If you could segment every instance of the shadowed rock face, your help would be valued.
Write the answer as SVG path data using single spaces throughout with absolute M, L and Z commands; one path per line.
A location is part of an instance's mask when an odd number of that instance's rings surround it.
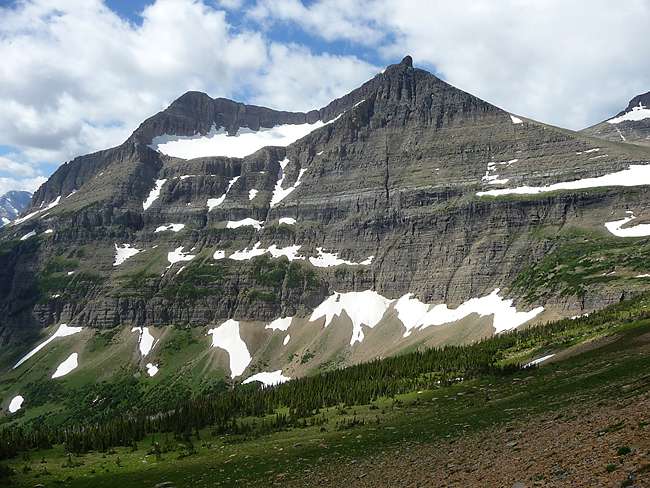
M 639 120 L 627 120 L 614 124 L 604 121 L 591 127 L 584 129 L 582 132 L 587 135 L 611 141 L 631 143 L 646 146 L 650 146 L 650 117 Z M 650 108 L 650 92 L 636 96 L 630 101 L 626 109 L 618 113 L 615 117 L 620 117 L 640 107 L 645 107 Z
M 540 185 L 601 175 L 648 161 L 646 149 L 596 140 L 574 132 L 511 117 L 509 113 L 452 86 L 414 65 L 409 57 L 323 108 L 306 113 L 282 112 L 188 92 L 163 111 L 146 120 L 123 145 L 64 163 L 33 197 L 31 212 L 61 196 L 59 205 L 3 232 L 6 251 L 0 254 L 0 337 L 5 341 L 18 340 L 25 331 L 57 322 L 101 328 L 123 325 L 213 324 L 229 318 L 266 322 L 278 317 L 305 316 L 333 292 L 374 290 L 391 299 L 410 292 L 426 303 L 447 303 L 451 307 L 501 287 L 505 296 L 516 298 L 526 294 L 510 287 L 517 276 L 554 248 L 557 231 L 572 226 L 600 229 L 608 215 L 648 203 L 645 191 L 615 189 L 547 194 L 534 197 L 478 198 L 476 192 L 501 187 L 486 180 L 486 172 L 508 182 L 500 186 Z M 267 147 L 243 158 L 208 157 L 186 160 L 164 155 L 148 147 L 154 137 L 166 134 L 189 136 L 208 133 L 212 127 L 224 127 L 231 135 L 244 126 L 252 130 L 284 124 L 313 123 L 320 120 L 329 123 L 286 147 Z M 318 256 L 318 247 L 356 264 L 372 256 L 371 264 L 313 267 L 306 259 L 289 262 L 268 257 L 252 260 L 213 259 L 213 252 L 251 249 L 259 241 L 262 248 L 299 245 L 303 257 Z M 549 297 L 521 307 L 544 304 L 551 315 L 574 315 L 620 299 L 620 288 L 594 288 L 588 296 Z M 115 246 L 127 243 L 142 251 L 115 267 Z M 167 253 L 180 247 L 196 258 L 168 267 Z M 279 178 L 284 190 L 297 185 L 279 204 L 270 206 Z M 261 230 L 249 226 L 228 229 L 227 223 L 245 219 L 263 222 Z M 165 180 L 159 195 L 145 211 L 143 204 L 158 180 Z M 11 240 L 33 229 L 40 233 L 48 227 L 55 233 L 22 241 Z M 181 231 L 155 232 L 158 227 L 173 223 L 186 225 Z M 369 348 L 374 355 L 397 350 L 390 344 Z M 221 203 L 208 210 L 208 202 L 226 194 Z M 280 217 L 296 219 L 293 225 L 279 225 Z

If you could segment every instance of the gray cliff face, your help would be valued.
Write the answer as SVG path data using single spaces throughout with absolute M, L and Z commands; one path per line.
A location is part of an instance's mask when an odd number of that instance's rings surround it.
M 616 123 L 612 123 L 605 121 L 583 130 L 582 132 L 587 135 L 615 142 L 622 142 L 636 144 L 646 146 L 650 146 L 650 117 L 639 120 L 626 120 Z M 615 117 L 620 117 L 630 113 L 642 107 L 646 108 L 650 107 L 650 91 L 632 98 L 625 110 L 618 113 Z
M 528 120 L 517 122 L 510 114 L 413 67 L 408 57 L 347 95 L 318 110 L 306 113 L 281 112 L 188 92 L 162 112 L 146 120 L 123 145 L 78 158 L 61 166 L 33 197 L 32 210 L 63 197 L 53 209 L 4 232 L 0 264 L 0 340 L 13 342 L 34 329 L 59 322 L 98 328 L 126 325 L 213 324 L 228 318 L 253 321 L 308 314 L 332 292 L 374 290 L 392 299 L 410 292 L 426 303 L 447 303 L 450 307 L 501 288 L 505 297 L 520 299 L 527 294 L 512 286 L 519 274 L 554 250 L 560 231 L 579 226 L 602 234 L 605 219 L 622 215 L 627 208 L 644 208 L 648 202 L 647 191 L 615 189 L 544 194 L 536 197 L 479 198 L 475 192 L 499 187 L 485 179 L 489 162 L 508 187 L 542 185 L 601 175 L 649 161 L 646 148 L 611 143 Z M 320 122 L 331 122 L 286 147 L 266 147 L 243 158 L 205 157 L 187 160 L 165 155 L 149 147 L 154 138 L 163 135 L 194 136 L 222 126 L 232 135 L 244 126 L 252 130 L 280 125 Z M 301 256 L 318 256 L 318 247 L 357 264 L 372 256 L 371 264 L 315 267 L 306 260 L 289 261 L 268 256 L 252 260 L 214 259 L 213 252 L 251 249 L 259 242 L 262 248 L 300 245 Z M 572 315 L 621 299 L 618 288 L 594 288 L 592 295 L 536 298 L 529 306 L 544 304 L 555 315 Z M 127 244 L 143 251 L 114 267 L 115 246 Z M 167 253 L 181 247 L 196 258 L 170 266 Z M 283 190 L 299 183 L 278 205 L 269 205 L 281 174 Z M 264 222 L 259 230 L 252 227 L 227 228 L 227 222 L 244 219 Z M 32 229 L 41 232 L 52 227 L 54 234 L 18 242 L 15 238 Z M 165 180 L 158 197 L 147 210 L 142 207 L 157 180 Z M 170 223 L 185 224 L 180 232 L 155 230 Z M 207 201 L 226 194 L 223 202 L 209 211 Z M 279 218 L 295 218 L 295 225 L 279 224 Z

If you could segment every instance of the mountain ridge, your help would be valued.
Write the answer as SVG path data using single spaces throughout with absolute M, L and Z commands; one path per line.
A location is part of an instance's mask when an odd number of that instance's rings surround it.
M 122 145 L 67 162 L 38 190 L 24 219 L 2 233 L 8 250 L 0 255 L 0 281 L 4 282 L 0 339 L 21 346 L 9 356 L 14 364 L 42 330 L 63 323 L 86 331 L 72 339 L 83 352 L 94 334 L 115 329 L 121 347 L 134 347 L 130 328 L 146 329 L 163 346 L 173 327 L 192 327 L 194 340 L 206 342 L 200 358 L 235 381 L 256 372 L 280 371 L 292 378 L 418 347 L 475 341 L 501 330 L 501 317 L 520 317 L 530 324 L 589 312 L 646 289 L 644 280 L 634 280 L 632 264 L 626 264 L 619 279 L 594 277 L 588 290 L 574 287 L 570 277 L 549 272 L 543 261 L 583 238 L 612 239 L 604 225 L 632 208 L 642 220 L 647 197 L 642 187 L 586 189 L 506 197 L 479 196 L 480 192 L 498 188 L 547 185 L 578 179 L 600 178 L 648 162 L 650 153 L 642 147 L 604 141 L 513 115 L 414 67 L 408 57 L 317 112 L 293 113 L 248 106 L 194 92 L 182 96 L 167 109 L 146 120 Z M 284 146 L 264 146 L 243 157 L 209 156 L 183 159 L 149 147 L 157 137 L 195 145 L 270 134 L 260 128 L 277 121 L 275 127 L 310 125 L 318 126 Z M 123 357 L 126 363 L 144 368 L 146 358 L 161 367 L 157 378 L 177 374 L 179 365 L 165 367 L 157 348 L 142 357 Z M 232 334 L 240 350 L 223 349 L 222 334 Z M 231 361 L 240 354 L 248 358 L 244 371 Z M 228 126 L 223 134 L 212 130 L 217 124 Z M 275 321 L 287 319 L 289 325 L 277 326 Z M 211 349 L 205 335 L 213 335 Z

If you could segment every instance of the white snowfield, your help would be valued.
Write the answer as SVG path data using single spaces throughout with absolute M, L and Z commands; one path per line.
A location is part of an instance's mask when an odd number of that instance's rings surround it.
M 352 322 L 353 328 L 350 345 L 363 341 L 364 337 L 362 325 L 372 328 L 379 323 L 391 307 L 397 312 L 397 316 L 405 328 L 404 337 L 408 337 L 414 330 L 421 330 L 434 325 L 441 325 L 458 321 L 472 314 L 483 316 L 493 315 L 493 326 L 498 333 L 515 328 L 536 317 L 545 308 L 539 307 L 527 312 L 518 312 L 512 304 L 514 300 L 501 298 L 498 294 L 500 290 L 496 288 L 491 294 L 482 297 L 469 299 L 454 309 L 449 309 L 446 304 L 431 305 L 422 302 L 409 293 L 396 300 L 386 298 L 372 290 L 343 293 L 335 292 L 316 308 L 310 316 L 310 322 L 325 318 L 325 328 L 331 323 L 334 317 L 341 317 L 344 311 Z
M 446 304 L 428 305 L 421 302 L 410 293 L 401 297 L 395 305 L 395 309 L 398 313 L 398 317 L 405 327 L 404 337 L 409 336 L 413 330 L 417 329 L 421 330 L 432 325 L 440 325 L 455 322 L 473 314 L 484 316 L 494 315 L 493 326 L 497 333 L 513 329 L 532 319 L 545 309 L 540 306 L 528 312 L 518 312 L 511 299 L 504 299 L 499 296 L 500 289 L 496 288 L 491 294 L 482 297 L 469 299 L 454 309 L 449 309 Z
M 650 117 L 650 109 L 639 102 L 639 105 L 632 108 L 632 110 L 618 117 L 613 118 L 607 121 L 608 123 L 613 124 L 618 124 L 625 121 L 639 121 Z
M 243 384 L 247 384 L 255 381 L 260 382 L 264 385 L 264 387 L 272 386 L 283 383 L 290 380 L 291 378 L 283 375 L 281 370 L 270 372 L 261 372 L 253 375 L 248 378 L 241 383 Z
M 33 230 L 24 235 L 19 239 L 22 241 L 24 241 L 32 237 L 36 236 L 36 232 L 37 231 Z
M 55 332 L 55 333 L 46 340 L 37 346 L 17 362 L 13 367 L 14 370 L 45 347 L 51 342 L 57 338 L 62 337 L 66 337 L 77 333 L 81 331 L 83 327 L 70 327 L 65 324 L 61 324 Z
M 241 227 L 249 226 L 253 227 L 257 230 L 260 230 L 265 221 L 261 221 L 251 218 L 247 218 L 237 221 L 228 221 L 226 227 L 226 228 L 231 229 L 235 229 Z
M 274 320 L 270 323 L 265 326 L 265 329 L 287 331 L 292 321 L 293 317 L 286 317 L 284 318 L 279 318 Z
M 279 224 L 294 225 L 296 224 L 296 220 L 295 218 L 287 217 L 283 217 L 279 219 Z
M 43 206 L 37 210 L 17 219 L 13 220 L 11 223 L 12 226 L 20 224 L 26 221 L 39 214 L 47 211 L 57 206 L 61 200 L 61 196 L 57 196 L 55 200 L 43 207 Z
M 151 377 L 155 376 L 158 372 L 159 370 L 158 366 L 151 363 L 147 363 L 146 366 L 147 372 L 150 377 Z
M 239 328 L 239 322 L 231 319 L 229 319 L 218 327 L 209 330 L 207 335 L 212 335 L 212 347 L 224 349 L 228 354 L 231 373 L 231 377 L 234 378 L 242 374 L 251 361 L 251 356 L 245 343 L 240 337 Z
M 308 259 L 298 253 L 302 245 L 293 245 L 280 248 L 274 244 L 266 248 L 261 247 L 261 242 L 258 241 L 253 247 L 235 251 L 227 258 L 237 261 L 249 260 L 268 253 L 274 258 L 278 258 L 284 256 L 290 261 Z M 328 267 L 341 265 L 366 266 L 371 265 L 375 256 L 370 256 L 361 262 L 353 262 L 348 260 L 340 259 L 337 253 L 324 252 L 321 247 L 317 248 L 318 256 L 308 258 L 309 262 L 316 267 Z M 224 259 L 226 257 L 225 250 L 217 250 L 212 257 L 216 260 Z
M 24 398 L 20 395 L 18 395 L 13 398 L 12 399 L 8 407 L 8 411 L 11 413 L 14 413 L 21 409 L 24 401 Z
M 258 190 L 256 189 L 252 189 L 250 190 L 249 191 L 249 200 L 251 200 L 251 201 L 255 198 L 258 193 Z
M 499 189 L 477 192 L 477 196 L 500 196 L 514 194 L 524 195 L 527 194 L 536 194 L 564 190 L 583 189 L 590 188 L 616 186 L 630 187 L 650 185 L 650 164 L 646 165 L 632 165 L 627 169 L 597 177 L 558 183 L 540 187 L 525 186 L 521 187 Z
M 522 124 L 523 122 L 523 120 L 511 114 L 510 113 L 510 117 L 513 124 Z
M 318 256 L 309 258 L 309 262 L 314 266 L 319 267 L 330 267 L 342 265 L 349 265 L 353 266 L 360 265 L 370 265 L 375 256 L 370 256 L 361 262 L 355 262 L 339 258 L 338 253 L 334 253 L 323 251 L 322 247 L 317 247 Z
M 364 334 L 362 328 L 362 324 L 372 328 L 379 323 L 389 306 L 394 301 L 381 296 L 376 292 L 371 290 L 367 290 L 362 292 L 355 292 L 341 293 L 335 292 L 316 308 L 312 313 L 310 317 L 310 322 L 325 318 L 325 328 L 329 325 L 334 317 L 340 317 L 344 311 L 351 320 L 353 327 L 352 336 L 350 340 L 350 345 L 354 345 L 355 342 L 362 342 L 364 338 Z
M 178 232 L 184 228 L 186 224 L 176 223 L 171 223 L 169 224 L 163 225 L 156 228 L 154 232 L 156 233 L 163 232 L 167 231 Z
M 257 132 L 245 127 L 240 127 L 234 136 L 229 136 L 224 128 L 217 129 L 215 124 L 207 135 L 179 136 L 167 134 L 153 138 L 150 148 L 167 155 L 187 159 L 210 156 L 244 157 L 253 153 L 266 146 L 278 146 L 285 147 L 307 135 L 311 132 L 332 122 L 337 119 L 328 122 L 318 121 L 312 124 L 290 124 L 278 125 L 271 128 L 261 128 Z
M 167 179 L 159 179 L 155 181 L 154 188 L 150 192 L 146 199 L 143 203 L 143 210 L 147 210 L 154 202 L 155 200 L 159 198 L 162 187 L 166 183 Z
M 78 367 L 78 353 L 72 353 L 68 358 L 59 365 L 55 371 L 52 376 L 53 379 L 65 376 L 66 375 Z
M 549 354 L 534 360 L 528 363 L 523 366 L 524 368 L 528 368 L 532 366 L 537 365 L 555 356 L 555 354 Z
M 290 339 L 290 335 L 288 334 L 287 334 L 283 341 L 283 346 L 285 346 L 289 343 Z
M 636 218 L 631 210 L 626 212 L 629 216 L 619 220 L 608 222 L 604 224 L 609 232 L 619 237 L 635 237 L 650 236 L 650 224 L 641 224 L 631 227 L 621 228 L 626 224 Z
M 132 332 L 139 332 L 139 338 L 138 340 L 140 353 L 143 358 L 147 356 L 154 346 L 154 337 L 150 332 L 148 327 L 133 327 Z
M 130 244 L 125 243 L 120 246 L 114 243 L 116 253 L 115 254 L 115 260 L 112 266 L 118 266 L 125 262 L 129 258 L 141 252 L 141 250 L 131 247 Z
M 227 187 L 224 193 L 220 197 L 216 198 L 211 198 L 207 200 L 208 211 L 210 211 L 222 204 L 225 200 L 228 193 L 231 189 L 233 185 L 237 182 L 240 176 L 235 176 L 229 180 Z
M 173 251 L 168 252 L 168 260 L 170 264 L 169 268 L 174 264 L 178 262 L 190 261 L 196 256 L 192 254 L 188 254 L 183 251 L 184 246 L 180 246 Z

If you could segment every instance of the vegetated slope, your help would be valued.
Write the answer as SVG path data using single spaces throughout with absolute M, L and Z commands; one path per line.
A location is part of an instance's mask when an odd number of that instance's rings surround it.
M 510 332 L 478 344 L 402 356 L 345 369 L 263 390 L 240 386 L 236 390 L 189 401 L 162 415 L 121 415 L 84 428 L 48 429 L 37 425 L 31 430 L 2 430 L 4 454 L 33 444 L 45 446 L 65 438 L 68 455 L 58 446 L 33 451 L 31 457 L 19 457 L 11 461 L 19 487 L 63 479 L 71 486 L 110 486 L 118 481 L 123 487 L 166 482 L 179 486 L 269 486 L 269 480 L 291 486 L 311 486 L 318 481 L 326 486 L 384 486 L 449 477 L 457 482 L 528 483 L 544 480 L 552 484 L 568 480 L 586 486 L 647 477 L 647 460 L 643 457 L 646 423 L 638 409 L 647 403 L 649 347 L 648 296 L 610 307 L 589 317 L 560 321 L 550 326 Z M 519 370 L 514 364 L 540 357 L 548 358 L 540 369 Z M 569 444 L 557 443 L 546 433 L 532 439 L 538 422 Z M 490 460 L 509 459 L 522 470 L 501 469 Z M 516 450 L 525 450 L 533 461 L 521 466 Z M 464 450 L 468 450 L 455 461 L 439 453 Z M 487 454 L 473 458 L 468 453 L 483 451 Z M 573 450 L 576 435 L 582 446 Z M 230 409 L 218 407 L 224 401 Z M 456 441 L 447 447 L 449 437 Z
M 0 227 L 7 224 L 16 218 L 30 205 L 32 194 L 26 191 L 9 191 L 0 197 Z
M 589 312 L 647 289 L 643 256 L 607 267 L 595 251 L 589 268 L 575 258 L 574 267 L 588 286 L 577 286 L 564 265 L 538 267 L 581 235 L 619 250 L 643 238 L 616 235 L 646 218 L 648 149 L 632 145 L 602 141 L 509 114 L 413 66 L 409 56 L 355 90 L 318 111 L 302 113 L 281 112 L 188 92 L 164 111 L 145 121 L 123 145 L 66 162 L 35 194 L 30 210 L 2 233 L 0 252 L 0 324 L 3 407 L 20 394 L 30 408 L 24 386 L 39 379 L 62 389 L 137 368 L 142 378 L 154 385 L 184 378 L 192 391 L 217 376 L 236 383 L 260 372 L 259 378 L 294 378 L 424 346 L 466 343 L 527 323 Z M 53 341 L 14 369 L 20 359 L 48 336 L 52 338 L 62 323 L 82 331 Z M 76 352 L 78 366 L 56 382 L 49 377 Z M 624 212 L 633 210 L 634 216 L 607 231 L 604 223 L 632 217 Z M 257 151 L 240 158 L 242 147 Z
M 633 98 L 629 103 L 626 109 L 620 112 L 615 116 L 607 120 L 581 131 L 583 133 L 587 135 L 613 141 L 619 141 L 646 146 L 650 146 L 650 91 Z

